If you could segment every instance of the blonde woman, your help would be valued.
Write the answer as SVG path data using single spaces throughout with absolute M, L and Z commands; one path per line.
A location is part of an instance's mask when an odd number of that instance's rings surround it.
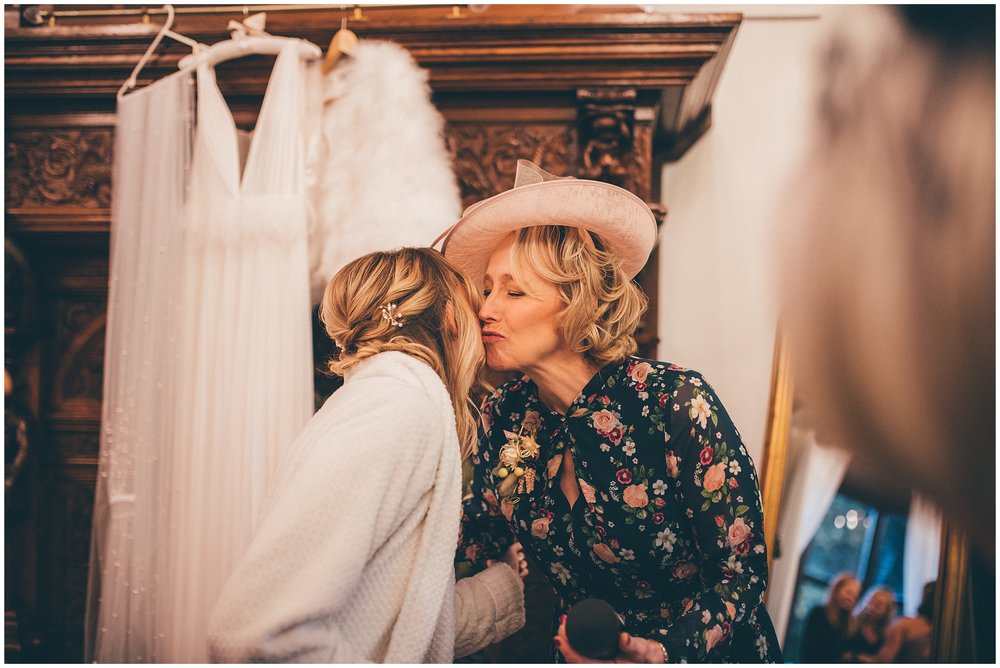
M 872 655 L 877 654 L 885 642 L 887 633 L 895 618 L 895 594 L 886 587 L 878 587 L 869 590 L 858 605 L 855 617 L 856 623 L 854 632 L 850 639 L 847 660 L 851 662 L 859 662 L 861 655 Z
M 844 572 L 837 575 L 831 580 L 826 601 L 823 605 L 814 607 L 810 612 L 807 618 L 801 642 L 800 659 L 802 663 L 841 663 L 845 661 L 849 640 L 857 626 L 852 611 L 861 593 L 861 584 L 852 574 Z
M 607 183 L 556 177 L 523 160 L 518 163 L 514 188 L 470 207 L 445 239 L 444 253 L 484 289 L 485 300 L 479 312 L 489 368 L 519 374 L 485 401 L 472 497 L 466 506 L 463 545 L 467 558 L 478 560 L 497 555 L 516 538 L 542 567 L 557 595 L 556 619 L 573 604 L 590 596 L 606 600 L 625 620 L 616 662 L 739 662 L 780 661 L 781 653 L 762 599 L 768 577 L 759 489 L 753 463 L 716 392 L 699 373 L 663 362 L 637 358 L 634 335 L 647 301 L 632 280 L 644 265 L 656 240 L 656 224 L 647 204 L 631 193 Z M 567 661 L 583 661 L 560 628 L 554 643 Z
M 411 248 L 365 255 L 346 266 L 328 283 L 321 306 L 320 318 L 341 352 L 328 366 L 346 380 L 319 410 L 289 450 L 288 459 L 265 508 L 251 546 L 225 586 L 210 621 L 209 638 L 212 660 L 243 662 L 449 662 L 516 631 L 523 623 L 523 556 L 515 545 L 499 563 L 456 586 L 452 561 L 459 530 L 462 458 L 474 448 L 476 424 L 469 398 L 483 355 L 476 311 L 478 296 L 472 286 L 437 250 Z
M 920 604 L 914 617 L 901 617 L 892 623 L 878 652 L 873 655 L 865 654 L 856 655 L 859 663 L 930 663 L 931 657 L 934 610 L 934 598 L 936 582 L 925 583 Z

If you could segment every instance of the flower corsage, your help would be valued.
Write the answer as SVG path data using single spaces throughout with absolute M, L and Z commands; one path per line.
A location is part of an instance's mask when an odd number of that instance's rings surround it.
M 500 450 L 497 466 L 492 471 L 495 478 L 501 480 L 497 490 L 499 496 L 510 503 L 515 504 L 519 502 L 521 494 L 533 492 L 535 481 L 535 471 L 533 467 L 527 465 L 529 460 L 537 460 L 540 449 L 539 445 L 535 439 L 535 430 L 530 431 L 527 435 L 503 430 L 508 442 Z

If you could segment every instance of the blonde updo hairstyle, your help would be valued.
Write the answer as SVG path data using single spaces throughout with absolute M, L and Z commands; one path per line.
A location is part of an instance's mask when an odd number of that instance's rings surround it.
M 566 307 L 559 316 L 563 339 L 571 350 L 582 353 L 598 366 L 619 362 L 636 352 L 637 346 L 634 335 L 648 304 L 646 296 L 623 270 L 621 259 L 604 248 L 599 238 L 586 230 L 576 227 L 546 225 L 522 228 L 516 232 L 510 256 L 513 277 L 524 290 L 525 282 L 518 275 L 523 268 L 530 268 L 542 278 L 556 286 Z
M 476 409 L 471 393 L 478 383 L 478 374 L 484 360 L 478 316 L 480 296 L 473 284 L 436 250 L 425 248 L 405 248 L 394 251 L 376 252 L 357 258 L 339 271 L 327 285 L 320 307 L 320 320 L 340 350 L 339 356 L 330 360 L 328 365 L 331 372 L 341 376 L 364 359 L 385 351 L 399 351 L 425 362 L 438 373 L 448 390 L 453 404 L 459 441 L 463 458 L 472 452 L 476 438 Z M 392 309 L 384 315 L 384 307 Z

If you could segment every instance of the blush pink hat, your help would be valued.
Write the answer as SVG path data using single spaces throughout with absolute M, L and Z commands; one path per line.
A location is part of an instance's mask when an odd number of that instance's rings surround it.
M 529 226 L 552 225 L 580 227 L 597 235 L 607 249 L 623 260 L 623 268 L 632 279 L 645 265 L 657 239 L 657 227 L 653 213 L 643 200 L 627 190 L 604 182 L 556 176 L 545 171 L 527 160 L 518 160 L 513 188 L 467 207 L 459 221 L 440 236 L 445 238 L 441 249 L 446 257 L 478 284 L 482 283 L 490 256 L 503 239 L 513 231 Z

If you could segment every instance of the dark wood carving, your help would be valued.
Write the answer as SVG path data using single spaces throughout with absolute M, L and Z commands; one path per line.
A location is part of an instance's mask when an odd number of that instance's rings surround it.
M 57 131 L 21 131 L 8 134 L 5 157 L 6 207 L 11 208 L 62 206 L 77 206 L 91 208 L 109 208 L 111 194 L 110 173 L 111 169 L 112 133 L 110 129 L 72 129 Z
M 574 173 L 577 152 L 576 129 L 550 124 L 477 124 L 462 123 L 447 126 L 446 139 L 452 158 L 464 206 L 512 188 L 517 159 L 529 159 L 548 171 L 560 175 Z
M 49 645 L 46 654 L 56 661 L 80 661 L 83 655 L 82 624 L 86 600 L 90 538 L 96 469 L 92 466 L 70 466 L 57 473 L 53 471 L 43 513 L 52 518 L 52 523 L 45 528 L 48 535 L 44 551 L 40 554 L 42 571 L 47 574 L 46 581 L 40 584 L 40 599 L 47 603 L 43 621 L 50 632 L 58 630 L 60 635 L 51 635 L 46 639 Z
M 72 463 L 96 466 L 99 456 L 100 436 L 98 419 L 81 419 L 59 423 L 54 420 L 49 432 L 53 454 L 58 460 Z
M 583 164 L 580 175 L 584 178 L 604 181 L 626 187 L 628 172 L 627 165 L 633 153 L 634 121 L 637 95 L 635 89 L 581 89 L 576 93 L 580 106 L 579 118 L 581 141 L 581 156 Z
M 64 351 L 54 376 L 52 403 L 54 412 L 99 417 L 102 393 L 106 312 L 106 304 L 98 302 L 60 304 L 57 334 L 59 349 Z

